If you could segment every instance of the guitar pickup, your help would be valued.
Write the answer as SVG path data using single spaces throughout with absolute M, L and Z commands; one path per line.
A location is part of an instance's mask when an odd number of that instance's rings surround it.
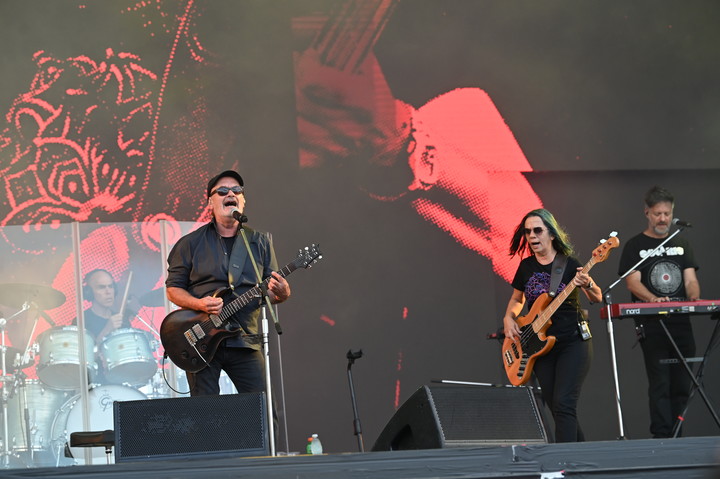
M 525 357 L 524 356 L 520 363 L 520 365 L 518 371 L 518 376 L 521 377 L 524 373 L 526 368 L 527 362 L 527 358 Z
M 211 321 L 212 321 L 215 328 L 220 328 L 222 325 L 222 321 L 217 315 L 211 314 L 210 317 Z M 204 336 L 204 331 L 203 334 Z
M 199 340 L 205 337 L 205 333 L 200 324 L 197 324 L 193 325 L 192 330 L 197 338 L 197 340 Z
M 506 364 L 509 366 L 513 364 L 514 360 L 510 351 L 511 350 L 506 350 L 504 353 Z
M 184 331 L 184 335 L 189 344 L 194 346 L 197 342 L 197 338 L 191 329 Z

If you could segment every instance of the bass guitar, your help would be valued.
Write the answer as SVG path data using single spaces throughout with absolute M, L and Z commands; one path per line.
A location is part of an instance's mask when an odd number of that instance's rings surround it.
M 571 282 L 555 297 L 545 292 L 535 300 L 532 307 L 526 315 L 517 317 L 517 322 L 520 329 L 519 339 L 504 338 L 502 349 L 502 360 L 508 378 L 511 384 L 517 386 L 523 385 L 530 379 L 534 364 L 537 358 L 546 354 L 551 350 L 557 339 L 553 336 L 547 336 L 546 332 L 552 323 L 551 318 L 554 313 L 573 291 L 576 286 Z M 605 261 L 611 250 L 619 245 L 619 240 L 613 232 L 607 240 L 603 240 L 599 246 L 593 250 L 591 259 L 584 265 L 582 272 L 587 274 L 596 263 Z
M 263 283 L 252 288 L 224 305 L 220 313 L 216 315 L 188 309 L 179 309 L 167 315 L 162 322 L 160 330 L 161 341 L 167 355 L 175 365 L 188 372 L 194 373 L 204 369 L 213 358 L 221 341 L 225 338 L 241 334 L 242 330 L 229 330 L 224 329 L 231 317 L 252 301 L 262 297 L 270 278 L 266 278 Z M 296 259 L 277 272 L 284 278 L 299 268 L 309 268 L 322 257 L 317 244 L 300 250 Z

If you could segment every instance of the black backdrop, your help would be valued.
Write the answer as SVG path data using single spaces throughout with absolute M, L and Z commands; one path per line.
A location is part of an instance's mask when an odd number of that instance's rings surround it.
M 346 372 L 346 350 L 362 348 L 365 354 L 352 369 L 368 448 L 399 405 L 419 387 L 435 379 L 504 383 L 496 342 L 484 338 L 498 328 L 511 289 L 483 256 L 463 247 L 445 231 L 422 219 L 406 201 L 379 201 L 365 193 L 341 165 L 327 164 L 317 168 L 299 168 L 293 55 L 300 47 L 290 31 L 291 20 L 329 10 L 331 1 L 268 1 L 158 2 L 153 4 L 65 0 L 56 2 L 10 1 L 0 3 L 0 66 L 0 112 L 11 112 L 39 70 L 32 55 L 41 50 L 57 60 L 83 55 L 99 60 L 126 50 L 141 57 L 136 62 L 157 75 L 146 88 L 138 79 L 131 104 L 142 105 L 142 88 L 148 89 L 154 113 L 134 124 L 140 159 L 131 161 L 115 145 L 122 118 L 131 118 L 107 92 L 92 100 L 105 111 L 95 137 L 108 151 L 108 162 L 135 175 L 137 196 L 117 209 L 90 207 L 91 192 L 76 217 L 61 209 L 36 221 L 142 221 L 155 213 L 190 222 L 202 217 L 205 178 L 225 167 L 238 167 L 248 184 L 248 213 L 253 227 L 273 233 L 280 263 L 291 259 L 296 248 L 310 242 L 320 243 L 325 259 L 312 270 L 293 277 L 293 300 L 281 307 L 283 372 L 290 450 L 302 450 L 307 435 L 318 432 L 328 452 L 356 450 Z M 718 69 L 720 5 L 715 2 L 632 1 L 612 4 L 563 1 L 401 1 L 373 49 L 394 96 L 417 109 L 436 96 L 460 87 L 483 89 L 492 98 L 533 169 L 524 175 L 543 203 L 570 232 L 581 262 L 612 229 L 624 240 L 643 229 L 642 194 L 655 183 L 674 191 L 677 199 L 676 216 L 696 224 L 684 233 L 692 242 L 701 265 L 699 273 L 704 298 L 718 298 L 714 269 L 720 260 L 713 242 L 719 232 L 713 218 L 718 180 Z M 580 403 L 581 420 L 589 440 L 611 440 L 618 435 L 607 333 L 597 305 L 590 307 L 596 354 Z M 627 437 L 648 438 L 646 382 L 631 323 L 616 322 L 617 351 Z M 15 147 L 33 139 L 10 114 L 3 127 L 0 157 L 4 193 L 0 205 L 3 226 L 24 224 L 34 217 L 33 206 L 18 207 L 15 199 L 23 186 L 9 180 L 38 160 L 32 155 L 19 155 Z M 716 435 L 717 429 L 699 397 L 693 399 L 684 431 L 689 435 Z M 592 273 L 599 285 L 607 286 L 617 278 L 618 251 Z M 714 322 L 695 318 L 698 349 L 703 350 Z M 705 376 L 710 397 L 718 395 L 714 355 Z M 79 114 L 82 103 L 56 92 L 53 101 Z M 629 299 L 622 284 L 612 292 L 615 302 Z M 177 36 L 182 21 L 190 19 L 187 36 Z

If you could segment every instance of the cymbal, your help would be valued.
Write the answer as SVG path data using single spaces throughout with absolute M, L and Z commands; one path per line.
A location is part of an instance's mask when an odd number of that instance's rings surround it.
M 66 299 L 65 295 L 61 292 L 49 286 L 33 284 L 14 283 L 8 284 L 0 284 L 0 304 L 11 307 L 22 308 L 25 302 L 35 303 L 40 310 L 49 310 L 60 306 L 65 303 Z
M 152 307 L 159 307 L 164 306 L 165 302 L 165 294 L 164 289 L 160 288 L 160 289 L 153 290 L 145 294 L 140 298 L 140 302 L 143 306 Z

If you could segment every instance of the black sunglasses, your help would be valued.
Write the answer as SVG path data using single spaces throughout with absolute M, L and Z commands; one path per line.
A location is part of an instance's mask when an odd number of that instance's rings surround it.
M 527 228 L 524 228 L 524 233 L 527 235 L 531 234 L 533 232 L 537 235 L 538 235 L 542 234 L 545 230 L 544 228 L 540 227 L 535 227 L 531 229 Z
M 211 192 L 210 197 L 216 193 L 220 196 L 226 196 L 231 190 L 235 195 L 243 194 L 244 190 L 243 186 L 235 186 L 231 187 L 221 186 Z

